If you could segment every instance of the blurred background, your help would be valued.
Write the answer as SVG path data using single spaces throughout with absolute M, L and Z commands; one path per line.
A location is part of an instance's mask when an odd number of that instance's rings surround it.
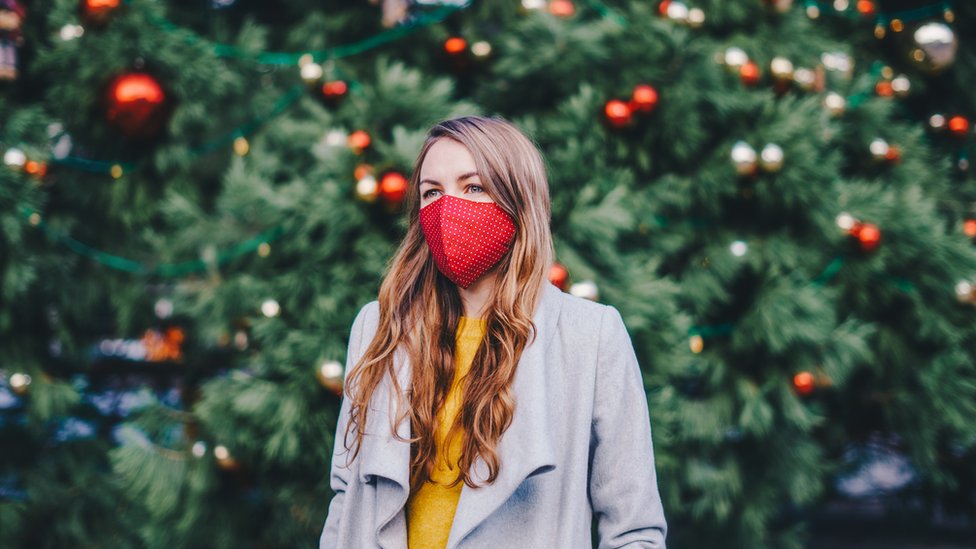
M 527 0 L 515 1 L 1 0 L 0 5 L 0 453 L 0 547 L 316 547 L 331 496 L 328 479 L 349 328 L 358 309 L 376 296 L 385 266 L 405 228 L 402 204 L 412 163 L 431 123 L 465 113 L 508 117 L 538 142 L 549 168 L 557 258 L 549 279 L 566 292 L 618 307 L 629 329 L 643 368 L 671 547 L 975 547 L 976 535 L 976 187 L 973 174 L 976 61 L 976 6 L 961 0 Z

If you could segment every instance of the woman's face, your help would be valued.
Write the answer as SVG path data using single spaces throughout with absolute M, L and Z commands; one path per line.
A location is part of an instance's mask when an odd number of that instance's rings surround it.
M 482 186 L 473 157 L 465 146 L 450 138 L 440 138 L 430 147 L 421 166 L 419 188 L 421 209 L 446 194 L 473 201 L 490 202 L 494 201 Z

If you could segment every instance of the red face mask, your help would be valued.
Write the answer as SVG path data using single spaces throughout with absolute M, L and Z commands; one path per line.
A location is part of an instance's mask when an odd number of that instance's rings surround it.
M 466 288 L 496 264 L 511 246 L 515 232 L 515 226 L 508 214 L 493 202 L 477 202 L 448 195 L 444 195 L 420 209 L 419 218 L 426 240 L 439 270 L 461 288 Z

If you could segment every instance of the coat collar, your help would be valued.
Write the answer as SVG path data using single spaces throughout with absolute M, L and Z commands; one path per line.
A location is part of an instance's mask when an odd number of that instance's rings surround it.
M 510 497 L 526 477 L 555 469 L 555 454 L 548 430 L 549 409 L 544 373 L 545 351 L 553 339 L 560 310 L 562 291 L 545 281 L 542 295 L 532 319 L 538 329 L 538 337 L 526 346 L 519 360 L 512 386 L 516 405 L 511 423 L 500 439 L 496 450 L 501 464 L 495 482 L 490 485 L 484 484 L 488 474 L 487 464 L 479 457 L 474 463 L 474 479 L 482 487 L 475 489 L 463 484 L 447 547 L 451 549 Z M 368 483 L 370 475 L 377 478 L 376 531 L 380 546 L 385 548 L 406 547 L 405 520 L 400 520 L 410 491 L 409 480 L 410 444 L 392 437 L 390 419 L 395 411 L 395 405 L 391 405 L 392 384 L 385 377 L 374 393 L 370 406 L 361 454 L 360 481 Z M 394 356 L 394 366 L 401 387 L 409 387 L 410 367 L 405 352 L 398 350 Z M 411 434 L 410 421 L 406 417 L 397 427 L 397 433 L 407 439 Z

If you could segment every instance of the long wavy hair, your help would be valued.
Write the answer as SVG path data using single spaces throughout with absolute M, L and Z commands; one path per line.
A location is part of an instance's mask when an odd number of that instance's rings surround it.
M 370 399 L 384 376 L 391 377 L 397 411 L 390 423 L 391 432 L 398 440 L 411 442 L 410 486 L 428 481 L 436 459 L 437 411 L 444 405 L 454 374 L 455 335 L 463 309 L 458 287 L 438 270 L 419 223 L 421 166 L 433 143 L 449 138 L 465 146 L 473 156 L 484 190 L 514 221 L 516 232 L 512 246 L 493 269 L 496 283 L 484 316 L 487 329 L 463 384 L 462 406 L 448 433 L 448 440 L 464 431 L 458 476 L 450 486 L 462 481 L 476 488 L 471 472 L 476 458 L 480 456 L 490 469 L 487 483 L 494 483 L 501 465 L 494 448 L 511 422 L 516 404 L 511 387 L 522 350 L 538 335 L 532 316 L 548 281 L 548 271 L 555 257 L 550 230 L 551 206 L 543 158 L 532 141 L 510 123 L 500 118 L 469 116 L 442 121 L 430 129 L 413 168 L 405 204 L 409 221 L 406 235 L 388 264 L 379 292 L 379 324 L 370 344 L 347 376 L 345 395 L 350 401 L 350 414 L 343 441 L 347 451 L 350 429 L 356 428 L 354 460 L 361 447 Z M 407 400 L 395 396 L 403 394 L 393 364 L 394 353 L 401 345 L 411 363 L 411 377 Z M 408 415 L 411 422 L 411 437 L 405 440 L 394 429 Z

